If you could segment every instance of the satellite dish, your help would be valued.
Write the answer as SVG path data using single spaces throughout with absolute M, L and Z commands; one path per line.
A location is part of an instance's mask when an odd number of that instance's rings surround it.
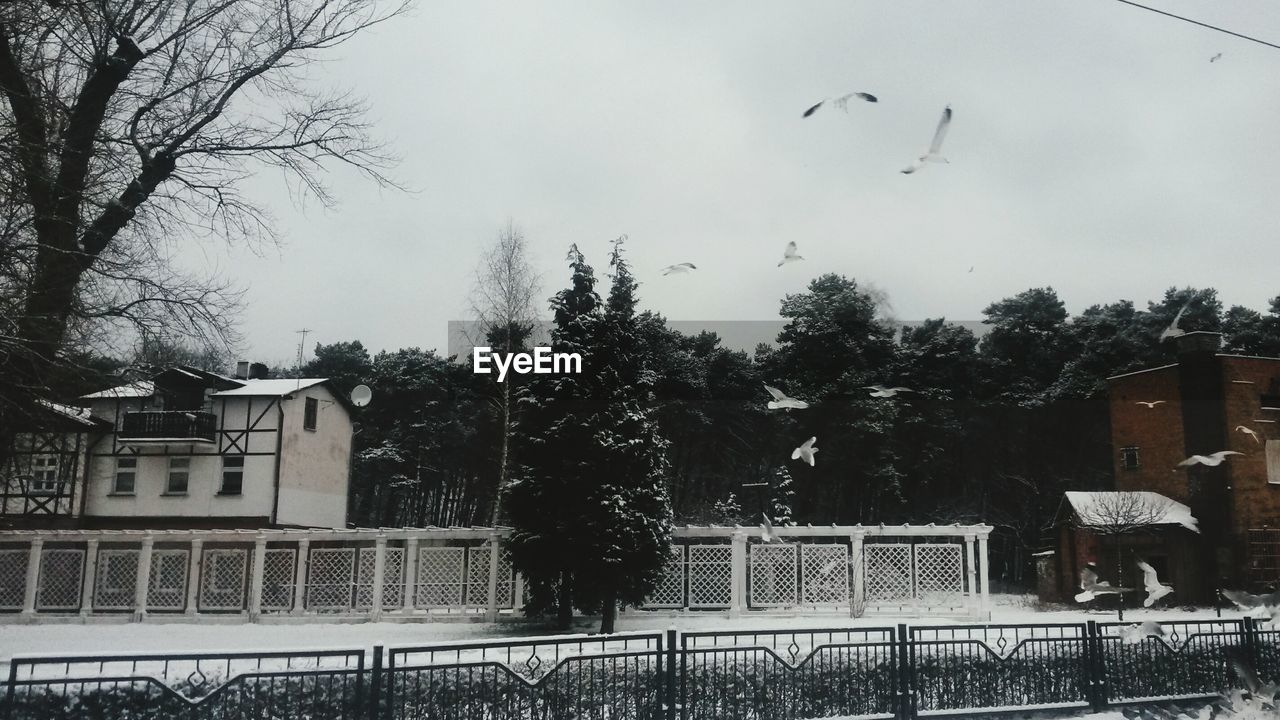
M 368 405 L 372 398 L 372 390 L 366 385 L 362 384 L 355 387 L 352 391 L 350 397 L 352 403 L 357 407 L 363 407 Z

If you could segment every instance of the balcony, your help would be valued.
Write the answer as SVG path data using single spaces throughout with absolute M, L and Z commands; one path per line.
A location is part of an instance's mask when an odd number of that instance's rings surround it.
M 157 443 L 174 442 L 191 442 L 214 443 L 216 438 L 216 417 L 213 413 L 180 411 L 147 411 L 124 413 L 122 425 L 117 434 L 120 441 Z

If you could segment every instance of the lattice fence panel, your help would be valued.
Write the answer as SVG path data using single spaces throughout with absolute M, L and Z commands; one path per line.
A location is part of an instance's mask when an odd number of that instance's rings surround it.
M 414 606 L 422 608 L 444 608 L 459 607 L 463 600 L 465 547 L 423 547 L 419 549 L 417 584 L 415 595 Z
M 147 601 L 148 610 L 181 610 L 185 607 L 188 571 L 189 549 L 158 549 L 153 551 L 150 572 Z
M 963 557 L 961 545 L 954 543 L 919 543 L 915 547 L 916 594 L 919 602 L 932 606 L 962 606 L 964 601 Z
M 263 582 L 261 608 L 265 611 L 287 611 L 292 609 L 295 586 L 295 566 L 297 551 L 293 548 L 269 548 L 265 550 L 263 565 Z
M 670 555 L 667 559 L 661 572 L 660 579 L 653 592 L 647 600 L 644 607 L 655 608 L 684 608 L 684 548 L 680 545 L 675 545 L 670 548 Z
M 729 607 L 732 601 L 732 548 L 728 545 L 690 545 L 688 549 L 689 608 L 708 608 Z
M 849 546 L 842 544 L 805 544 L 801 546 L 802 570 L 802 602 L 807 605 L 847 605 L 850 595 L 849 580 Z
M 94 609 L 111 610 L 125 610 L 134 608 L 137 583 L 137 574 L 140 551 L 136 549 L 101 549 L 98 554 L 98 566 L 95 579 Z
M 466 604 L 473 607 L 488 607 L 488 582 L 491 550 L 487 544 L 468 548 L 468 578 Z M 498 608 L 512 608 L 514 603 L 514 574 L 509 551 L 504 548 L 500 550 L 496 594 L 496 603 Z
M 797 603 L 797 544 L 755 544 L 750 546 L 750 605 L 758 607 L 777 607 L 792 606 Z
M 351 609 L 352 605 L 355 580 L 355 558 L 356 548 L 312 548 L 310 552 L 309 571 L 307 584 L 306 605 L 307 609 L 321 611 L 341 611 Z
M 241 548 L 213 548 L 204 550 L 199 604 L 200 610 L 245 610 L 245 600 L 246 577 L 248 569 L 248 550 Z
M 914 598 L 912 556 L 911 545 L 906 543 L 867 543 L 864 547 L 864 569 L 865 597 L 868 602 L 911 602 Z
M 400 609 L 403 605 L 404 581 L 404 558 L 405 552 L 403 548 L 387 547 L 384 554 L 382 609 Z M 360 609 L 372 609 L 374 573 L 376 564 L 376 548 L 361 548 L 359 551 L 356 596 L 356 607 Z
M 36 609 L 44 611 L 61 611 L 78 610 L 80 604 L 85 557 L 85 550 L 77 548 L 47 548 L 42 551 L 36 605 Z
M 29 558 L 29 549 L 6 549 L 0 550 L 0 609 L 13 610 L 21 610 L 24 602 L 27 569 Z

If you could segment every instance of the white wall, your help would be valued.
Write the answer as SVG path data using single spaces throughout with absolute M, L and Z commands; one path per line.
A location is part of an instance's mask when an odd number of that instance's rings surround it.
M 282 401 L 284 412 L 280 497 L 277 523 L 340 528 L 345 527 L 353 426 L 348 410 L 323 386 L 313 386 L 293 394 L 293 398 Z M 308 396 L 318 400 L 317 422 L 315 431 L 304 429 L 305 400 Z

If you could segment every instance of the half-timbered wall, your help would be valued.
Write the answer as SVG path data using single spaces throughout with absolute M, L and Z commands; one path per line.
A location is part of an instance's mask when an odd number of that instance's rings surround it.
M 7 464 L 0 469 L 0 516 L 15 517 L 33 517 L 48 516 L 71 517 L 77 514 L 77 505 L 84 483 L 85 451 L 90 439 L 85 433 L 65 432 L 23 433 L 17 436 Z

